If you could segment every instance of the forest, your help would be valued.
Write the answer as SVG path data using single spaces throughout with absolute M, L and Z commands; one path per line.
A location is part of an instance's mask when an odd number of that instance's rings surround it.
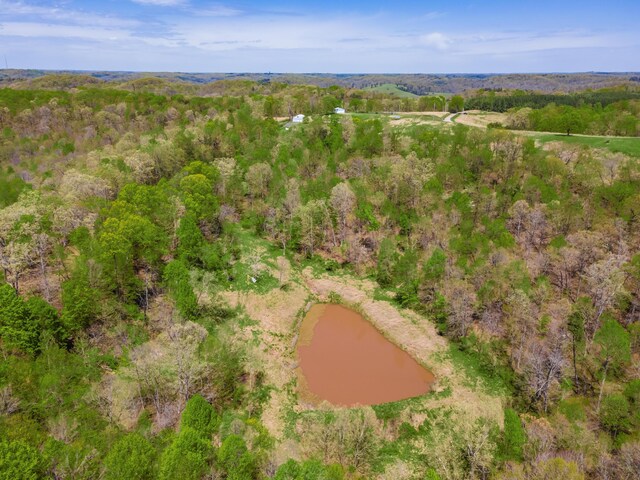
M 96 71 L 84 71 L 85 75 L 92 77 L 94 82 L 120 83 L 150 77 L 161 78 L 175 82 L 179 81 L 196 85 L 206 85 L 219 80 L 251 81 L 261 83 L 282 83 L 290 85 L 311 85 L 327 88 L 334 86 L 361 89 L 383 84 L 398 84 L 405 90 L 418 95 L 425 95 L 437 93 L 461 93 L 477 89 L 484 89 L 497 91 L 508 90 L 519 90 L 550 93 L 578 93 L 589 89 L 593 90 L 626 86 L 637 87 L 640 77 L 638 73 L 614 73 L 600 72 L 578 73 L 460 74 L 383 74 L 271 73 L 215 73 Z M 78 72 L 60 70 L 4 69 L 0 74 L 0 85 L 43 78 L 50 78 L 68 74 L 79 76 Z
M 586 106 L 577 107 L 567 106 L 559 106 L 553 103 L 538 109 L 524 108 L 509 110 L 505 123 L 507 128 L 548 132 L 561 132 L 569 135 L 573 133 L 605 136 L 640 137 L 640 101 L 636 100 L 615 102 L 605 108 Z
M 634 87 L 618 87 L 584 91 L 569 94 L 565 93 L 543 93 L 530 90 L 481 90 L 470 93 L 465 101 L 465 108 L 491 111 L 504 112 L 514 108 L 521 108 L 526 107 L 534 109 L 540 109 L 552 104 L 560 106 L 580 107 L 585 106 L 602 108 L 610 105 L 627 101 L 640 99 L 640 90 Z
M 402 98 L 340 86 L 325 87 L 228 79 L 197 86 L 167 79 L 145 78 L 105 84 L 82 76 L 54 75 L 18 81 L 0 92 L 0 479 L 264 479 L 525 480 L 638 479 L 640 461 L 640 158 L 561 141 L 542 144 L 513 130 L 476 128 L 437 120 L 413 123 L 382 112 L 441 112 L 447 108 L 445 97 Z M 377 305 L 397 315 L 401 333 L 392 339 L 435 371 L 438 387 L 423 396 L 380 405 L 346 408 L 301 402 L 294 373 L 296 326 L 310 304 L 320 300 L 319 285 L 334 302 Z M 515 129 L 638 136 L 640 109 L 637 96 L 598 103 L 546 103 L 508 113 Z M 432 332 L 438 353 L 429 356 L 406 346 L 416 338 L 408 332 Z M 287 124 L 292 114 L 308 115 L 300 125 Z M 338 105 L 348 108 L 345 115 L 331 114 Z

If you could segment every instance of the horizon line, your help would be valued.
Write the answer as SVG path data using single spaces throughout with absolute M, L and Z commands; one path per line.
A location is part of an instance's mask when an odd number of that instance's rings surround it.
M 120 70 L 98 69 L 70 69 L 66 68 L 52 69 L 31 67 L 29 68 L 0 68 L 0 72 L 13 71 L 31 71 L 54 72 L 85 73 L 96 73 L 163 74 L 218 75 L 309 75 L 317 76 L 320 75 L 343 75 L 347 76 L 366 75 L 425 75 L 429 76 L 450 75 L 480 75 L 493 76 L 516 75 L 576 75 L 580 74 L 603 75 L 617 75 L 640 74 L 640 71 L 604 71 L 600 70 L 584 71 L 543 71 L 483 72 L 440 72 L 430 73 L 414 72 L 410 73 L 396 72 L 289 72 L 283 71 L 279 72 L 265 71 L 203 71 L 159 70 L 155 71 L 151 70 Z

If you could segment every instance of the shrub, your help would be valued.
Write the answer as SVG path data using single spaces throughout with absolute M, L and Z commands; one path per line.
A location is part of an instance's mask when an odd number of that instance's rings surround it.
M 11 442 L 3 441 L 0 444 L 0 480 L 35 480 L 40 478 L 41 455 L 36 449 L 21 441 L 15 441 Z
M 342 468 L 338 465 L 332 465 L 328 466 L 324 465 L 318 460 L 308 460 L 300 464 L 294 460 L 289 460 L 278 468 L 273 480 L 341 480 L 345 477 Z
M 512 409 L 509 408 L 504 410 L 504 430 L 500 450 L 501 457 L 505 460 L 521 460 L 523 455 L 523 447 L 526 441 L 526 435 L 520 419 L 517 413 Z
M 110 480 L 128 479 L 129 480 L 137 480 L 152 479 L 155 451 L 151 444 L 141 435 L 137 433 L 133 433 L 125 436 L 115 443 L 107 455 L 104 462 L 105 472 L 105 479 Z

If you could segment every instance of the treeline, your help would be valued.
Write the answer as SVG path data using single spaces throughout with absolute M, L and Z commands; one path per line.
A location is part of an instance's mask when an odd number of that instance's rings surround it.
M 258 82 L 262 84 L 310 85 L 326 88 L 337 85 L 344 88 L 361 89 L 380 84 L 395 84 L 403 86 L 407 91 L 420 95 L 427 95 L 435 93 L 461 93 L 475 89 L 536 91 L 545 92 L 577 92 L 589 89 L 599 89 L 632 84 L 639 81 L 636 73 L 511 74 L 301 74 L 279 73 L 189 73 L 85 72 L 26 70 L 3 70 L 0 74 L 0 85 L 24 82 L 34 88 L 51 88 L 49 79 L 58 79 L 65 78 L 73 84 L 100 83 L 104 86 L 119 84 L 138 80 L 145 77 L 154 77 L 176 84 L 180 83 L 196 85 L 214 84 L 222 80 Z M 64 84 L 56 80 L 57 86 L 64 89 Z
M 640 91 L 633 89 L 624 89 L 608 89 L 592 91 L 586 91 L 570 94 L 551 94 L 533 93 L 522 91 L 499 92 L 491 91 L 480 92 L 472 95 L 465 99 L 465 109 L 470 110 L 478 110 L 504 112 L 514 108 L 523 108 L 540 109 L 552 104 L 560 106 L 569 106 L 578 108 L 587 107 L 602 108 L 618 102 L 632 100 L 640 100 Z
M 0 91 L 2 185 L 8 185 L 0 214 L 0 351 L 0 477 L 11 478 L 178 478 L 277 479 L 404 478 L 633 479 L 640 459 L 640 388 L 637 371 L 640 348 L 640 162 L 573 147 L 536 148 L 535 142 L 498 130 L 417 126 L 393 127 L 386 117 L 323 115 L 338 101 L 348 105 L 361 94 L 338 89 L 288 87 L 268 95 L 194 97 L 112 89 L 80 89 L 76 92 Z M 273 393 L 258 350 L 260 333 L 241 310 L 227 307 L 228 291 L 291 289 L 257 258 L 259 241 L 296 267 L 310 263 L 320 270 L 375 278 L 384 297 L 432 322 L 472 364 L 480 383 L 498 382 L 505 404 L 503 425 L 484 418 L 455 422 L 456 401 L 439 392 L 447 405 L 407 420 L 397 404 L 342 412 L 286 413 L 281 431 L 267 428 L 279 419 L 262 417 Z M 287 130 L 271 117 L 290 110 L 313 113 L 305 123 Z M 275 444 L 294 445 L 301 461 L 287 460 Z M 373 96 L 367 102 L 399 100 Z
M 551 104 L 539 109 L 522 108 L 510 110 L 505 123 L 508 128 L 549 132 L 555 132 L 615 136 L 640 136 L 640 100 L 616 102 L 605 107 L 595 106 L 588 106 L 574 107 Z
M 132 115 L 145 115 L 151 111 L 164 112 L 170 107 L 181 112 L 189 111 L 197 113 L 226 111 L 230 108 L 237 108 L 242 103 L 250 104 L 255 114 L 268 117 L 290 117 L 296 114 L 330 114 L 336 106 L 344 107 L 350 112 L 365 113 L 428 111 L 445 111 L 447 101 L 445 97 L 438 95 L 415 98 L 402 98 L 392 95 L 362 90 L 346 90 L 336 86 L 326 89 L 304 86 L 288 87 L 283 84 L 266 86 L 252 82 L 219 82 L 203 88 L 202 96 L 198 96 L 189 91 L 182 93 L 170 82 L 143 79 L 118 88 L 96 88 L 91 86 L 80 88 L 73 92 L 56 90 L 0 89 L 0 115 L 0 120 L 7 120 L 9 114 L 21 112 L 23 116 L 30 114 L 37 107 L 46 107 L 54 99 L 55 106 L 61 109 L 71 106 L 85 106 L 94 110 L 110 106 L 111 110 L 118 103 L 127 104 Z

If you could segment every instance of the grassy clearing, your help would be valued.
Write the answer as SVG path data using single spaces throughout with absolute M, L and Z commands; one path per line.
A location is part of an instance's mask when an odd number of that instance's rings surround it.
M 463 349 L 459 345 L 451 343 L 447 352 L 447 356 L 456 370 L 464 372 L 466 376 L 466 383 L 468 387 L 475 389 L 481 389 L 489 394 L 497 396 L 508 396 L 513 393 L 513 388 L 510 382 L 507 370 L 495 365 L 489 366 L 486 357 L 481 351 L 469 349 Z
M 456 412 L 456 418 L 489 418 L 499 422 L 502 410 L 500 398 L 492 395 L 505 390 L 500 383 L 491 383 L 486 372 L 481 371 L 482 379 L 474 380 L 473 363 L 478 360 L 467 353 L 451 354 L 448 344 L 422 316 L 396 308 L 389 297 L 391 292 L 382 290 L 370 279 L 356 279 L 333 261 L 316 256 L 305 259 L 291 268 L 290 289 L 275 288 L 268 292 L 248 284 L 249 291 L 227 291 L 222 295 L 233 306 L 241 305 L 243 313 L 258 323 L 242 329 L 242 340 L 248 347 L 248 363 L 266 372 L 263 387 L 256 395 L 255 404 L 262 423 L 276 440 L 275 457 L 283 459 L 297 457 L 305 446 L 300 428 L 318 428 L 340 415 L 361 413 L 375 417 L 380 440 L 376 446 L 376 460 L 372 465 L 372 473 L 377 476 L 400 463 L 419 471 L 425 463 L 423 446 L 429 439 L 429 432 L 424 422 L 438 412 Z M 387 337 L 432 371 L 437 377 L 437 387 L 426 395 L 375 406 L 351 409 L 336 409 L 326 405 L 313 405 L 301 397 L 295 348 L 299 333 L 298 325 L 309 303 L 328 302 L 345 304 L 359 312 Z M 245 261 L 245 255 L 257 257 L 262 264 L 271 265 L 282 251 L 270 248 L 247 231 L 239 234 L 242 252 L 241 261 L 249 269 L 251 264 Z
M 588 146 L 594 148 L 598 148 L 607 149 L 615 153 L 623 153 L 631 156 L 640 157 L 640 138 L 614 137 L 587 136 L 579 135 L 573 135 L 569 136 L 562 134 L 540 134 L 532 133 L 532 135 L 543 144 L 554 141 L 562 141 L 568 143 Z
M 389 95 L 394 95 L 403 98 L 417 98 L 420 96 L 409 92 L 405 91 L 399 88 L 398 85 L 392 84 L 384 84 L 373 87 L 369 87 L 364 90 L 372 91 Z
M 329 273 L 335 276 L 343 276 L 348 274 L 348 268 L 343 267 L 340 263 L 332 259 L 328 259 L 317 255 L 310 257 L 306 257 L 301 260 L 299 264 L 299 270 L 301 271 L 310 268 L 314 275 L 318 276 L 324 274 Z
M 640 157 L 640 137 L 636 138 L 630 137 L 616 137 L 580 135 L 574 135 L 568 136 L 562 133 L 553 133 L 529 131 L 509 130 L 515 133 L 531 136 L 543 144 L 550 142 L 561 141 L 567 143 L 586 146 L 594 148 L 606 149 L 615 153 L 621 153 L 636 157 Z M 486 128 L 491 123 L 503 123 L 507 115 L 503 114 L 490 112 L 468 112 L 464 115 L 457 115 L 452 118 L 453 122 L 480 128 Z
M 276 258 L 282 253 L 280 249 L 265 240 L 258 238 L 249 231 L 240 229 L 237 233 L 237 238 L 241 251 L 241 259 L 232 265 L 232 275 L 234 279 L 233 286 L 233 290 L 246 291 L 252 291 L 263 294 L 268 292 L 280 286 L 277 263 Z

